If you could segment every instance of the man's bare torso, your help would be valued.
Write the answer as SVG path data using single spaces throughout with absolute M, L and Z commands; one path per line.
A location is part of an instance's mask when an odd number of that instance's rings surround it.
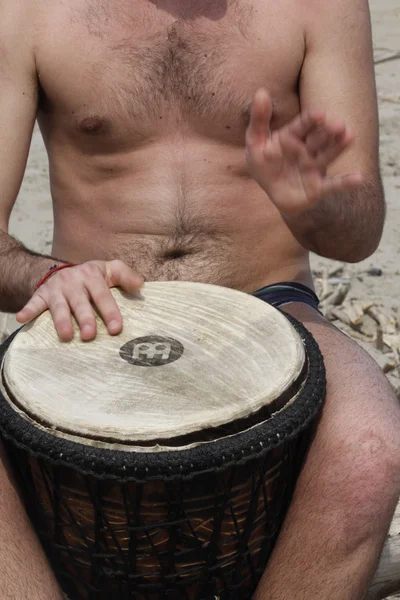
M 300 6 L 293 0 L 274 2 L 255 0 L 133 0 L 74 0 L 58 3 L 38 2 L 35 55 L 41 90 L 38 118 L 49 154 L 52 192 L 55 210 L 54 256 L 71 261 L 121 258 L 148 280 L 180 279 L 210 282 L 250 291 L 277 280 L 294 279 L 309 282 L 307 257 L 262 189 L 250 177 L 246 163 L 244 144 L 250 104 L 256 90 L 262 85 L 270 91 L 274 107 L 272 129 L 281 127 L 299 112 L 298 81 L 305 50 Z

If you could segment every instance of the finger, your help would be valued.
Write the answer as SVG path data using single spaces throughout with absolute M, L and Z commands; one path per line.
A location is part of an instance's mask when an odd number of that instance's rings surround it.
M 261 88 L 256 92 L 251 108 L 250 121 L 246 136 L 247 142 L 251 145 L 257 145 L 264 146 L 269 136 L 271 116 L 272 116 L 272 103 L 269 94 L 265 89 Z
M 51 313 L 56 330 L 61 341 L 67 342 L 73 338 L 74 332 L 73 328 L 71 310 L 65 297 L 61 294 L 53 296 L 49 304 L 49 309 Z
M 344 123 L 342 120 L 329 123 L 324 122 L 313 129 L 311 131 L 307 136 L 305 143 L 308 150 L 311 155 L 316 155 L 328 148 L 329 148 L 346 135 L 346 128 Z
M 67 299 L 70 307 L 78 324 L 82 341 L 88 341 L 95 338 L 97 329 L 96 324 L 96 320 L 94 310 L 90 302 L 86 289 L 81 289 L 78 291 L 74 291 Z
M 313 129 L 307 136 L 305 142 L 306 147 L 310 155 L 316 156 L 318 152 L 319 152 L 331 143 L 331 138 L 330 134 L 325 127 L 320 126 Z
M 98 282 L 94 282 L 87 290 L 91 298 L 106 326 L 108 331 L 112 335 L 118 335 L 122 330 L 122 316 L 115 300 L 111 293 L 109 288 L 104 280 Z
M 314 162 L 310 156 L 304 143 L 294 136 L 293 137 L 287 129 L 279 134 L 279 139 L 282 150 L 283 156 L 292 163 L 296 163 L 303 167 L 312 166 Z
M 106 267 L 107 274 L 106 277 L 106 282 L 109 287 L 120 287 L 130 293 L 136 293 L 143 285 L 144 281 L 142 277 L 122 261 L 118 260 L 107 262 Z
M 48 309 L 47 302 L 37 293 L 35 293 L 22 310 L 17 313 L 16 318 L 19 323 L 26 323 L 30 321 L 38 316 Z
M 306 145 L 310 152 L 312 154 L 316 156 L 320 153 L 325 151 L 331 148 L 335 145 L 345 140 L 348 132 L 343 121 L 338 121 L 330 123 L 326 123 L 318 128 L 317 130 L 313 130 L 307 137 L 306 141 Z
M 352 133 L 345 131 L 335 138 L 325 147 L 319 151 L 316 157 L 316 163 L 320 169 L 325 169 L 347 148 L 351 145 L 354 140 L 354 137 Z
M 324 123 L 325 119 L 325 114 L 321 111 L 314 111 L 312 112 L 303 112 L 298 115 L 295 119 L 284 128 L 286 130 L 292 135 L 304 141 L 307 135 L 314 129 L 320 127 Z
M 363 177 L 361 173 L 358 172 L 337 176 L 325 178 L 322 182 L 322 192 L 324 195 L 352 190 L 359 186 L 363 181 Z

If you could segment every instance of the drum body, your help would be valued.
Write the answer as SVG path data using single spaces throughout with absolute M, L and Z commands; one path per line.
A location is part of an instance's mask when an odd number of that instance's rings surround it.
M 177 420 L 168 416 L 172 409 L 166 410 L 164 423 L 149 433 L 143 407 L 131 429 L 123 421 L 111 423 L 116 408 L 112 400 L 106 402 L 109 411 L 106 424 L 92 432 L 91 420 L 95 423 L 99 413 L 88 408 L 79 416 L 75 405 L 70 417 L 52 413 L 41 396 L 50 396 L 47 381 L 37 383 L 38 367 L 34 365 L 43 337 L 36 322 L 23 340 L 24 329 L 2 347 L 2 385 L 0 397 L 0 419 L 2 434 L 28 512 L 61 585 L 71 600 L 158 600 L 166 598 L 193 600 L 250 600 L 270 556 L 280 530 L 325 393 L 325 376 L 322 358 L 311 335 L 299 324 L 279 314 L 279 322 L 305 351 L 292 378 L 284 374 L 285 385 L 278 384 L 280 394 L 236 413 L 236 394 L 226 424 L 221 419 L 220 405 L 207 410 L 207 419 L 202 413 L 198 425 L 194 426 L 189 404 Z M 203 381 L 210 369 L 210 386 L 217 388 L 221 372 L 233 362 L 237 371 L 237 358 L 223 359 L 220 370 L 214 355 L 207 370 L 201 369 L 204 328 L 219 328 L 203 316 L 191 315 L 187 322 L 202 320 L 201 327 L 186 326 L 186 333 L 177 332 L 171 316 L 160 335 L 160 311 L 156 308 L 157 329 L 153 322 L 132 341 L 132 334 L 124 328 L 126 339 L 114 339 L 125 374 L 135 372 L 133 396 L 139 398 L 141 386 L 136 377 L 144 378 L 147 387 L 157 378 L 148 374 L 161 368 L 160 384 L 165 394 L 173 388 L 172 403 L 178 404 L 188 391 L 187 374 L 172 385 L 167 375 L 178 368 L 182 353 L 188 360 L 199 345 L 198 371 L 198 397 L 211 393 Z M 193 284 L 193 296 L 186 283 L 154 284 L 154 306 L 158 306 L 156 297 L 177 293 L 180 302 L 199 301 L 199 289 L 203 294 L 204 307 L 222 293 L 218 287 Z M 62 380 L 63 399 L 72 373 L 60 368 L 53 349 L 53 373 L 45 377 Z M 20 369 L 30 370 L 28 396 L 36 395 L 33 403 L 26 399 L 26 385 L 19 386 Z M 238 303 L 246 296 L 243 317 L 251 321 L 247 296 L 228 289 L 228 305 L 233 293 Z M 115 294 L 118 301 L 130 310 L 137 300 Z M 249 389 L 252 377 L 244 365 L 239 377 Z M 250 304 L 264 315 L 264 303 L 252 298 Z M 92 346 L 76 341 L 78 352 L 91 352 Z M 59 347 L 65 361 L 71 347 L 67 344 Z M 149 407 L 148 421 L 159 412 Z M 75 374 L 85 387 L 85 374 Z M 276 347 L 269 350 L 269 358 L 280 351 Z M 256 328 L 260 327 L 259 314 L 253 320 Z M 134 313 L 133 323 L 145 316 Z M 53 334 L 50 346 L 58 344 Z M 192 390 L 196 371 L 189 382 Z M 41 327 L 53 327 L 47 320 Z M 225 382 L 222 388 L 229 397 Z M 209 345 L 205 354 L 210 358 Z

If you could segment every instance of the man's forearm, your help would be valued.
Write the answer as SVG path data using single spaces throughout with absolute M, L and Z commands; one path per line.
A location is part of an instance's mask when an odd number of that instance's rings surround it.
M 316 207 L 300 217 L 285 218 L 287 224 L 298 241 L 307 249 L 317 254 L 328 258 L 350 262 L 357 262 L 366 258 L 374 252 L 378 245 L 381 238 L 385 214 L 385 207 L 384 194 L 381 182 L 376 183 L 365 182 L 356 189 L 348 192 L 344 192 L 324 199 Z
M 0 230 L 0 312 L 18 312 L 26 303 L 32 295 L 39 280 L 53 264 L 62 264 L 63 261 L 58 260 L 51 257 L 38 254 L 27 249 L 19 242 L 5 232 Z

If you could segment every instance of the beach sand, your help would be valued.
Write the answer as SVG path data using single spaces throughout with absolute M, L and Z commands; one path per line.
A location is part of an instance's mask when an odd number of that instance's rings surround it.
M 400 338 L 398 325 L 400 304 L 400 57 L 376 64 L 376 72 L 380 113 L 381 149 L 381 163 L 388 208 L 388 214 L 382 243 L 373 256 L 356 265 L 338 265 L 318 257 L 311 257 L 318 291 L 324 288 L 331 297 L 341 285 L 347 287 L 347 297 L 334 308 L 343 312 L 338 320 L 334 315 L 328 298 L 323 309 L 335 323 L 359 341 L 378 361 L 384 369 L 389 371 L 388 375 L 394 387 L 400 390 L 400 375 L 398 365 L 400 357 Z M 47 156 L 39 132 L 35 128 L 29 160 L 23 184 L 11 218 L 10 232 L 30 248 L 40 252 L 51 253 L 52 211 L 48 178 Z M 375 60 L 380 61 L 400 51 L 400 0 L 371 0 Z M 361 315 L 366 325 L 359 327 L 360 320 L 354 317 L 354 306 L 360 313 L 360 306 L 373 302 L 382 323 L 371 332 L 371 319 Z M 7 326 L 10 331 L 15 327 L 15 319 L 10 315 Z

